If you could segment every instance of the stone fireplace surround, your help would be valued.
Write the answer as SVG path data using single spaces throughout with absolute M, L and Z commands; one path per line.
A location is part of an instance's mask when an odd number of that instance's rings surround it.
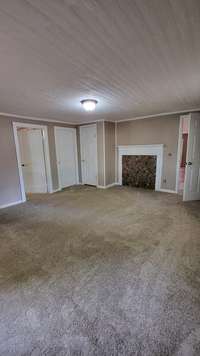
M 156 156 L 157 163 L 156 166 L 156 173 L 155 190 L 157 191 L 161 191 L 162 172 L 163 160 L 163 144 L 156 144 L 154 145 L 136 145 L 118 146 L 118 180 L 120 185 L 122 185 L 122 159 L 123 155 L 143 155 L 150 156 L 148 155 Z
M 150 155 L 123 155 L 122 158 L 122 184 L 128 186 L 142 188 L 155 190 L 156 165 L 156 156 Z

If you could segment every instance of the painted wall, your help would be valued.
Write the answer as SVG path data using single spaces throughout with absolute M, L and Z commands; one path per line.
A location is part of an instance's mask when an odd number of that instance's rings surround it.
M 174 116 L 169 116 L 152 118 L 137 120 L 135 120 L 117 123 L 117 145 L 135 145 L 139 144 L 143 145 L 148 144 L 164 144 L 163 170 L 162 175 L 162 183 L 161 188 L 166 189 L 175 190 L 176 184 L 176 175 L 177 153 L 178 146 L 179 126 L 179 114 Z
M 104 186 L 105 184 L 105 171 L 104 173 L 105 167 L 104 161 L 105 157 L 104 138 L 104 123 L 102 122 L 97 122 L 97 152 L 98 170 L 98 185 L 100 186 Z
M 115 182 L 115 123 L 111 122 L 106 122 L 104 123 L 105 133 L 105 185 L 107 185 L 111 184 Z
M 7 205 L 14 202 L 21 200 L 21 194 L 19 177 L 16 154 L 12 122 L 25 122 L 29 123 L 36 124 L 46 125 L 48 130 L 50 161 L 53 189 L 55 190 L 59 188 L 58 181 L 58 176 L 56 158 L 55 142 L 54 129 L 55 126 L 70 127 L 76 127 L 73 126 L 57 123 L 35 120 L 25 120 L 0 116 L 0 178 L 0 206 Z

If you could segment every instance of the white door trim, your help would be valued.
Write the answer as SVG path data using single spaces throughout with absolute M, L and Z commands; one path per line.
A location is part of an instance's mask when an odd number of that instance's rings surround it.
M 152 155 L 157 157 L 156 171 L 156 175 L 155 190 L 157 191 L 161 191 L 162 170 L 163 166 L 163 144 L 157 144 L 153 145 L 136 145 L 118 146 L 118 174 L 119 184 L 122 185 L 122 156 L 125 155 Z
M 96 182 L 95 186 L 98 186 L 98 151 L 97 144 L 98 146 L 97 139 L 98 139 L 97 134 L 97 125 L 96 123 L 94 124 L 84 125 L 80 126 L 80 155 L 81 157 L 82 151 L 82 147 L 81 134 L 82 136 L 81 131 L 86 127 L 95 127 L 96 133 L 96 145 L 95 149 L 96 153 L 96 173 L 97 177 L 96 178 Z M 81 160 L 81 172 L 82 184 L 88 184 L 83 182 L 83 166 L 82 157 Z M 104 119 L 103 121 L 103 125 L 104 125 Z M 103 126 L 103 131 L 104 131 L 104 127 Z M 103 163 L 105 164 L 104 161 Z M 105 177 L 104 178 L 105 180 Z
M 23 176 L 21 164 L 21 158 L 19 142 L 17 133 L 17 129 L 20 128 L 36 128 L 41 129 L 43 133 L 44 145 L 44 154 L 46 170 L 47 180 L 47 190 L 50 194 L 51 193 L 53 192 L 52 185 L 52 180 L 50 162 L 49 148 L 48 135 L 47 126 L 35 124 L 17 122 L 13 122 L 13 127 L 14 139 L 15 143 L 17 160 L 19 174 L 20 182 L 20 186 L 22 199 L 23 203 L 26 199 L 25 189 Z
M 74 132 L 74 136 L 75 142 L 74 140 L 75 148 L 75 157 L 76 175 L 76 184 L 79 184 L 78 164 L 78 160 L 77 143 L 77 135 L 76 128 L 63 127 L 59 126 L 55 126 L 54 129 L 55 144 L 56 154 L 56 159 L 57 167 L 58 177 L 59 187 L 58 191 L 62 189 L 61 183 L 60 170 L 58 164 L 58 153 L 57 142 L 57 137 L 56 132 L 58 129 L 62 129 L 69 130 L 73 132 Z
M 179 129 L 178 144 L 177 155 L 177 159 L 176 176 L 176 193 L 180 192 L 179 191 L 179 177 L 180 167 L 182 152 L 182 126 L 184 118 L 188 118 L 189 119 L 191 118 L 191 114 L 186 114 L 188 115 L 182 115 L 180 116 Z M 189 136 L 189 131 L 188 134 Z M 185 185 L 185 180 L 184 183 Z

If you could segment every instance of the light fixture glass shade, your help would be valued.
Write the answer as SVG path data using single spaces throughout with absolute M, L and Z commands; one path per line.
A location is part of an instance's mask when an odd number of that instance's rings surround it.
M 81 103 L 83 106 L 83 108 L 87 111 L 94 111 L 96 107 L 97 101 L 98 100 L 90 99 L 85 99 L 87 100 L 82 100 Z

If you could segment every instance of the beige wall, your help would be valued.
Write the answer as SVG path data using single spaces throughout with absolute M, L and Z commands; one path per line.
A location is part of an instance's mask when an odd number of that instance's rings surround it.
M 162 178 L 162 188 L 166 189 L 175 190 L 176 180 L 176 170 L 179 124 L 179 115 L 175 116 L 160 117 L 149 119 L 136 120 L 123 122 L 117 124 L 117 145 L 148 144 L 164 144 L 164 160 Z M 50 159 L 53 187 L 54 190 L 58 189 L 58 176 L 56 158 L 54 130 L 54 126 L 58 126 L 69 127 L 69 125 L 60 124 L 43 121 L 24 120 L 11 118 L 0 116 L 0 202 L 0 206 L 12 203 L 20 200 L 21 196 L 15 147 L 12 122 L 26 122 L 46 125 L 48 129 L 49 146 L 50 154 Z M 98 174 L 98 184 L 102 186 L 115 183 L 115 124 L 110 122 L 97 122 Z M 79 155 L 79 171 L 80 169 L 80 153 Z
M 104 123 L 105 131 L 105 181 L 105 185 L 107 185 L 111 184 L 115 182 L 115 123 L 111 122 L 106 122 Z
M 105 182 L 105 177 L 104 179 L 105 174 L 104 170 L 105 168 L 104 161 L 105 157 L 104 146 L 104 123 L 102 122 L 97 122 L 97 152 L 98 170 L 98 185 L 103 186 L 104 186 Z
M 176 175 L 177 153 L 178 146 L 179 126 L 179 115 L 170 116 L 147 119 L 135 120 L 117 123 L 117 145 L 132 145 L 143 144 L 141 145 L 150 144 L 164 144 L 163 170 L 162 175 L 162 183 L 161 188 L 166 189 L 175 190 L 176 184 Z
M 53 190 L 59 189 L 58 180 L 58 176 L 56 158 L 55 143 L 54 128 L 55 126 L 70 127 L 74 127 L 76 126 L 49 122 L 36 120 L 25 120 L 0 116 L 0 178 L 0 206 L 5 205 L 21 200 L 21 194 L 16 154 L 12 122 L 25 122 L 29 123 L 36 124 L 46 125 L 48 130 L 50 161 L 52 180 Z

